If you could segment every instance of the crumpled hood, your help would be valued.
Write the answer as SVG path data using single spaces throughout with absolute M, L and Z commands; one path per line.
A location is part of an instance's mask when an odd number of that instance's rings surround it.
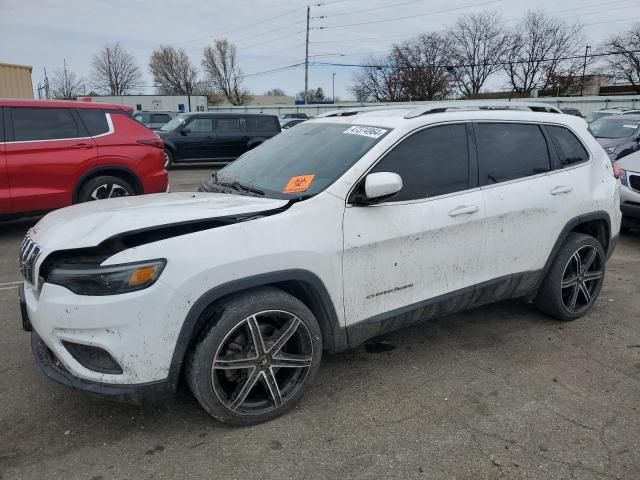
M 204 219 L 213 219 L 218 217 L 257 213 L 282 207 L 288 204 L 287 200 L 281 200 L 229 194 L 203 193 L 171 193 L 126 197 L 85 203 L 61 209 L 48 214 L 34 226 L 30 233 L 31 237 L 42 249 L 50 252 L 62 249 L 71 249 L 95 246 L 104 240 L 118 234 L 152 227 Z

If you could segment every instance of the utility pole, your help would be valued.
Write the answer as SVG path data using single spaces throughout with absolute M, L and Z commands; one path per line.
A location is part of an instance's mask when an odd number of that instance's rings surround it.
M 305 57 L 305 74 L 304 97 L 304 104 L 307 105 L 308 79 L 308 73 L 309 51 L 309 40 L 310 18 L 310 6 L 307 6 L 306 27 L 306 34 Z
M 335 79 L 336 73 L 332 73 L 332 103 L 336 104 L 335 103 Z
M 588 44 L 585 49 L 583 68 L 581 81 L 581 85 L 580 96 L 583 96 L 584 88 L 585 73 L 586 69 L 587 59 L 588 52 L 591 47 Z

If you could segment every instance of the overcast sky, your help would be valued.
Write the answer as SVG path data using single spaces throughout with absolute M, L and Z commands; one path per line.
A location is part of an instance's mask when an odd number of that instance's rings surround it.
M 177 0 L 169 2 L 161 0 L 0 0 L 0 62 L 32 65 L 34 87 L 42 77 L 44 67 L 49 73 L 61 68 L 65 58 L 69 69 L 85 78 L 89 76 L 91 57 L 102 45 L 119 41 L 137 60 L 144 74 L 144 85 L 133 93 L 154 93 L 148 67 L 149 54 L 161 44 L 184 48 L 199 69 L 203 47 L 214 38 L 227 37 L 237 44 L 240 64 L 244 74 L 259 74 L 244 78 L 244 83 L 253 93 L 260 94 L 271 87 L 281 87 L 291 96 L 304 88 L 304 70 L 302 66 L 271 73 L 259 72 L 304 62 L 306 0 L 219 0 L 200 2 Z M 311 7 L 310 61 L 354 64 L 371 54 L 384 53 L 391 44 L 424 32 L 439 30 L 451 24 L 462 14 L 488 9 L 498 10 L 507 25 L 514 25 L 532 5 L 567 21 L 583 23 L 588 43 L 594 46 L 607 37 L 640 21 L 640 0 L 598 0 L 484 0 L 327 0 L 323 5 Z M 336 96 L 348 99 L 354 68 L 315 65 L 310 67 L 310 88 L 320 86 L 331 96 L 332 73 L 336 73 L 335 82 Z M 503 80 L 494 79 L 491 88 L 504 87 Z

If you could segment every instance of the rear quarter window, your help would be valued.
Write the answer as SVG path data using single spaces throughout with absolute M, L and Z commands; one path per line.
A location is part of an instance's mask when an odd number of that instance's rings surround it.
M 588 161 L 589 157 L 588 153 L 582 144 L 571 131 L 563 127 L 557 126 L 546 126 L 547 130 L 551 138 L 558 155 L 559 160 L 562 167 L 566 167 L 574 164 Z
M 87 130 L 91 136 L 96 136 L 109 132 L 109 125 L 104 111 L 95 109 L 78 109 L 78 113 Z
M 257 116 L 253 117 L 246 117 L 246 123 L 248 131 L 277 131 L 278 127 L 278 122 L 276 117 L 266 116 L 263 117 Z

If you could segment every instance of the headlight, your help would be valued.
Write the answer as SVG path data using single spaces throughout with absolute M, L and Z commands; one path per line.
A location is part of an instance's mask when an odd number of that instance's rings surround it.
M 615 151 L 617 147 L 615 146 L 609 146 L 604 148 L 607 154 L 611 154 L 611 153 L 615 152 Z
M 79 295 L 103 296 L 126 293 L 144 289 L 154 284 L 161 274 L 166 263 L 165 259 L 158 259 L 149 261 L 101 267 L 76 265 L 67 264 L 54 267 L 46 279 L 46 283 L 56 284 L 64 287 Z
M 620 169 L 621 174 L 620 175 L 621 184 L 625 186 L 628 186 L 627 179 L 627 174 L 626 170 L 622 169 Z

